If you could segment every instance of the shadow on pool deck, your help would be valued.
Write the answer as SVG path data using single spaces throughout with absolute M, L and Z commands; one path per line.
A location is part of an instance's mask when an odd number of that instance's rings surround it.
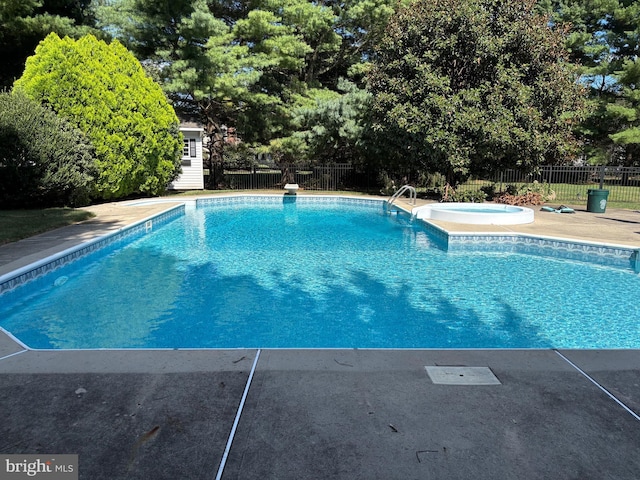
M 0 438 L 0 453 L 78 454 L 80 479 L 327 479 L 542 479 L 637 479 L 640 466 L 640 352 L 636 350 L 615 351 L 493 350 L 289 350 L 35 351 L 26 349 L 0 331 L 0 406 L 3 416 Z M 584 216 L 585 223 L 567 231 L 595 231 L 603 242 L 638 245 L 634 212 L 613 212 L 605 218 L 583 212 L 570 218 L 572 223 Z M 424 366 L 489 366 L 500 385 L 434 385 Z M 557 215 L 546 219 L 537 214 L 538 234 L 561 236 L 569 219 Z M 42 243 L 40 251 L 55 249 L 56 245 Z M 38 251 L 21 250 L 22 254 L 35 258 Z M 72 235 L 57 233 L 66 242 L 73 242 Z M 623 229 L 609 231 L 607 221 Z M 3 264 L 21 263 L 24 255 Z M 108 228 L 120 228 L 116 217 Z M 636 318 L 629 327 L 637 331 Z

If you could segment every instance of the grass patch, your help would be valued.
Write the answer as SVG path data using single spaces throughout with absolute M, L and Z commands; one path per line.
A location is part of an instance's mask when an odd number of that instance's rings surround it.
M 49 208 L 47 209 L 21 210 L 0 210 L 0 245 L 12 242 L 54 229 L 83 221 L 95 216 L 94 214 L 85 210 L 68 208 Z
M 587 206 L 588 194 L 588 189 L 599 189 L 599 184 L 582 184 L 552 183 L 548 184 L 549 188 L 555 192 L 556 198 L 546 203 L 552 205 L 556 205 L 564 204 L 574 206 Z M 609 191 L 607 206 L 611 208 L 620 208 L 634 210 L 640 209 L 640 187 L 635 186 L 610 185 L 606 184 L 602 188 Z M 495 185 L 497 190 L 503 190 L 509 185 L 513 185 L 519 188 L 524 188 L 531 185 L 531 183 L 506 182 L 502 183 L 497 183 L 478 179 L 470 180 L 457 188 L 461 191 L 472 191 L 479 190 L 482 186 Z

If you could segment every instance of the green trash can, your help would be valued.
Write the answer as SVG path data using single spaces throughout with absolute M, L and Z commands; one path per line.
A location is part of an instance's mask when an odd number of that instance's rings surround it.
M 588 212 L 597 213 L 605 213 L 606 207 L 609 191 L 601 189 L 588 189 L 587 210 Z

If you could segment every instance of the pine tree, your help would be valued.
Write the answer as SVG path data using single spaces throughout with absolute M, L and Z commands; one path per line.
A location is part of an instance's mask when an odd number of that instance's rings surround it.
M 638 133 L 640 126 L 640 101 L 638 91 L 638 53 L 640 49 L 640 2 L 633 0 L 545 0 L 540 2 L 539 9 L 550 14 L 554 24 L 561 28 L 569 28 L 566 44 L 573 61 L 580 65 L 581 81 L 589 90 L 590 103 L 589 114 L 578 128 L 586 144 L 586 157 L 592 163 L 610 163 L 631 166 L 640 165 L 640 139 Z
M 304 0 L 259 0 L 252 2 L 216 2 L 181 0 L 169 3 L 158 0 L 116 0 L 97 10 L 100 26 L 120 39 L 150 69 L 158 72 L 157 77 L 178 111 L 199 117 L 210 140 L 211 166 L 220 172 L 224 157 L 224 126 L 235 128 L 244 142 L 290 160 L 318 150 L 305 144 L 309 136 L 295 134 L 299 129 L 308 130 L 300 121 L 302 112 L 324 104 L 315 100 L 342 94 L 339 87 L 343 78 L 350 77 L 360 86 L 373 50 L 397 4 L 397 0 L 358 0 L 315 2 Z M 215 187 L 220 179 L 216 177 L 209 185 Z M 330 118 L 319 114 L 317 121 Z M 323 152 L 322 156 L 338 156 Z
M 3 0 L 0 4 L 0 87 L 10 87 L 16 79 L 22 74 L 27 57 L 31 55 L 39 42 L 45 38 L 50 32 L 55 32 L 61 36 L 67 35 L 76 38 L 89 33 L 99 34 L 98 30 L 94 29 L 95 19 L 92 14 L 91 1 L 85 0 Z

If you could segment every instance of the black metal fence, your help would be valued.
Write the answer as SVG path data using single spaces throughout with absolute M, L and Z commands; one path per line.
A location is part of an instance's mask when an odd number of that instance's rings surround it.
M 536 182 L 552 193 L 552 198 L 558 201 L 576 203 L 586 203 L 589 189 L 604 189 L 609 191 L 608 203 L 640 203 L 640 167 L 583 166 L 543 166 L 537 174 L 525 175 L 514 170 L 506 170 L 488 181 L 481 180 L 475 183 L 495 184 L 497 191 L 504 191 L 508 185 L 525 186 Z
M 348 163 L 338 163 L 323 165 L 266 165 L 247 167 L 231 167 L 225 168 L 224 173 L 225 184 L 234 189 L 281 189 L 286 183 L 296 183 L 306 190 L 316 190 L 329 191 L 348 190 L 361 188 L 366 189 L 373 187 L 367 172 Z
M 605 189 L 609 191 L 609 203 L 633 203 L 640 204 L 640 168 L 634 167 L 590 166 L 542 166 L 537 174 L 524 174 L 516 170 L 506 170 L 490 178 L 479 178 L 471 179 L 460 188 L 467 190 L 479 190 L 483 187 L 494 185 L 496 192 L 505 191 L 510 186 L 517 188 L 532 186 L 536 183 L 552 194 L 552 201 L 576 204 L 586 204 L 588 189 Z M 227 166 L 224 171 L 225 184 L 234 189 L 281 189 L 287 183 L 296 183 L 306 190 L 338 191 L 346 190 L 376 191 L 376 176 L 372 173 L 348 163 L 337 163 L 324 165 L 266 165 L 247 167 Z

